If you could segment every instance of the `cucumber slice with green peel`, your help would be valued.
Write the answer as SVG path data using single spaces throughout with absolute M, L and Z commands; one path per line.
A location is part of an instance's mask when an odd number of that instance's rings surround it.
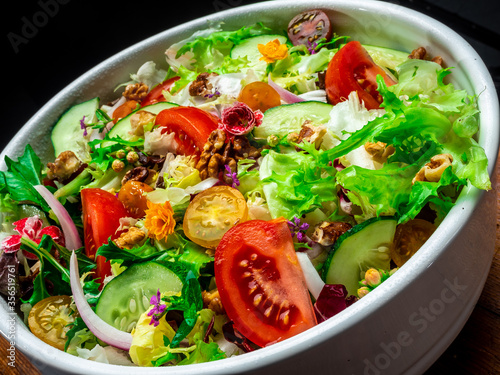
M 280 139 L 286 137 L 289 133 L 296 132 L 298 133 L 306 120 L 310 121 L 316 125 L 327 123 L 330 118 L 330 113 L 333 106 L 327 103 L 316 101 L 305 101 L 296 103 L 282 105 L 268 109 L 265 113 L 261 125 L 255 128 L 253 133 L 256 139 L 266 139 L 273 134 Z
M 181 292 L 183 284 L 181 280 L 175 273 L 165 266 L 153 261 L 133 265 L 114 278 L 104 287 L 97 303 L 95 311 L 98 316 L 106 322 L 116 328 L 123 331 L 130 332 L 135 326 L 141 315 L 150 308 L 150 298 L 156 294 L 159 288 L 161 293 L 169 293 L 176 294 Z
M 265 67 L 267 63 L 259 59 L 263 57 L 258 48 L 259 43 L 264 45 L 273 40 L 278 39 L 281 45 L 287 42 L 287 38 L 282 35 L 260 35 L 245 39 L 240 43 L 232 47 L 230 54 L 230 57 L 234 59 L 244 57 L 246 56 L 251 64 L 257 64 L 262 63 Z
M 72 151 L 83 161 L 87 161 L 90 157 L 89 150 L 87 142 L 84 138 L 83 132 L 81 125 L 81 120 L 85 117 L 84 124 L 89 124 L 95 122 L 95 112 L 99 107 L 100 99 L 97 97 L 87 101 L 74 105 L 67 110 L 59 119 L 54 126 L 51 133 L 51 139 L 54 149 L 56 158 L 62 151 Z
M 394 217 L 380 217 L 371 219 L 357 225 L 339 237 L 336 242 L 333 249 L 323 267 L 323 279 L 328 284 L 343 284 L 346 288 L 349 295 L 357 296 L 357 291 L 359 287 L 359 283 L 364 277 L 365 271 L 372 267 L 377 269 L 390 270 L 390 248 L 394 239 L 397 221 Z
M 136 111 L 134 112 L 119 120 L 112 128 L 108 133 L 108 137 L 112 138 L 117 136 L 124 140 L 129 141 L 134 141 L 140 138 L 134 135 L 130 134 L 131 128 L 131 124 L 130 120 L 132 116 Z M 174 103 L 168 102 L 158 102 L 153 104 L 146 106 L 140 109 L 146 111 L 150 112 L 156 115 L 163 110 L 178 106 L 179 105 Z M 103 147 L 109 146 L 113 142 L 104 142 Z

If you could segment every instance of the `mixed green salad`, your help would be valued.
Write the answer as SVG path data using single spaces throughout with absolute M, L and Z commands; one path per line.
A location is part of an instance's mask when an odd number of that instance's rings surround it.
M 276 30 L 262 22 L 227 31 L 222 23 L 214 23 L 165 49 L 166 69 L 149 60 L 113 91 L 117 98 L 107 103 L 97 97 L 75 104 L 62 115 L 52 129 L 53 159 L 42 161 L 28 144 L 19 159 L 5 158 L 7 170 L 0 172 L 0 210 L 2 214 L 0 270 L 0 292 L 10 299 L 10 281 L 15 273 L 15 307 L 35 336 L 52 346 L 76 356 L 100 362 L 140 366 L 184 365 L 232 357 L 279 342 L 325 321 L 365 296 L 400 269 L 418 251 L 450 210 L 463 188 L 491 189 L 485 153 L 474 138 L 479 129 L 477 96 L 455 88 L 447 77 L 454 70 L 437 56 L 429 56 L 421 45 L 410 51 L 399 51 L 360 43 L 353 35 L 337 35 L 327 13 L 314 8 L 292 18 L 286 30 Z

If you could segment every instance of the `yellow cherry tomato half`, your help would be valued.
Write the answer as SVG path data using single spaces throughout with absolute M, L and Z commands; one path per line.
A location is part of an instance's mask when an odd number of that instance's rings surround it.
M 189 204 L 185 213 L 183 224 L 183 229 L 186 236 L 198 245 L 208 248 L 216 248 L 224 234 L 231 228 L 237 224 L 246 221 L 248 216 L 248 208 L 245 200 L 243 196 L 237 189 L 227 186 L 214 186 L 199 193 L 195 197 Z
M 281 98 L 277 91 L 268 84 L 260 81 L 256 81 L 248 84 L 244 86 L 239 95 L 238 100 L 246 104 L 254 111 L 259 110 L 263 112 L 270 108 L 278 106 L 281 104 Z
M 414 255 L 429 238 L 436 229 L 435 225 L 428 221 L 420 219 L 414 219 L 397 226 L 393 243 L 391 250 L 391 257 L 395 264 L 400 267 Z
M 76 317 L 76 313 L 70 307 L 72 297 L 65 295 L 59 296 L 52 296 L 44 299 L 35 304 L 31 310 L 28 317 L 28 326 L 33 334 L 46 343 L 63 351 L 67 339 L 66 334 L 70 328 L 68 324 L 73 323 Z

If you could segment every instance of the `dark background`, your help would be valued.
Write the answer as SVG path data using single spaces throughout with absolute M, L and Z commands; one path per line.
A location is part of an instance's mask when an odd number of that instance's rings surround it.
M 225 9 L 258 2 L 257 0 L 207 0 L 202 2 L 182 1 L 158 1 L 140 2 L 81 0 L 27 0 L 9 3 L 9 8 L 4 8 L 3 59 L 7 61 L 7 68 L 1 73 L 7 81 L 2 94 L 7 114 L 1 117 L 0 150 L 4 147 L 26 121 L 52 97 L 68 84 L 85 72 L 105 59 L 145 38 L 187 21 Z M 442 21 L 465 37 L 479 53 L 489 68 L 498 89 L 500 72 L 500 2 L 489 0 L 437 0 L 430 2 L 419 0 L 396 0 L 391 1 L 420 11 Z

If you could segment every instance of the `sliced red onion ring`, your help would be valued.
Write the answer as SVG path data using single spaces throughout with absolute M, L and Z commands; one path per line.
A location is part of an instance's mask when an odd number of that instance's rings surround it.
M 271 73 L 268 76 L 268 83 L 271 87 L 277 91 L 283 101 L 288 104 L 300 102 L 304 101 L 304 99 L 298 96 L 283 88 L 274 82 L 271 77 Z
M 64 207 L 45 186 L 41 185 L 35 185 L 34 187 L 45 200 L 50 207 L 53 211 L 59 221 L 64 235 L 65 241 L 65 246 L 70 250 L 75 250 L 83 246 L 77 229 L 72 219 L 67 211 Z
M 132 341 L 132 334 L 118 330 L 104 321 L 92 310 L 85 297 L 80 281 L 80 277 L 78 267 L 77 256 L 73 250 L 70 260 L 70 283 L 73 296 L 78 312 L 90 331 L 98 338 L 102 341 L 114 347 L 127 351 L 130 349 Z
M 300 265 L 304 274 L 305 279 L 307 287 L 311 293 L 312 296 L 317 300 L 325 284 L 306 253 L 298 252 L 296 254 Z

